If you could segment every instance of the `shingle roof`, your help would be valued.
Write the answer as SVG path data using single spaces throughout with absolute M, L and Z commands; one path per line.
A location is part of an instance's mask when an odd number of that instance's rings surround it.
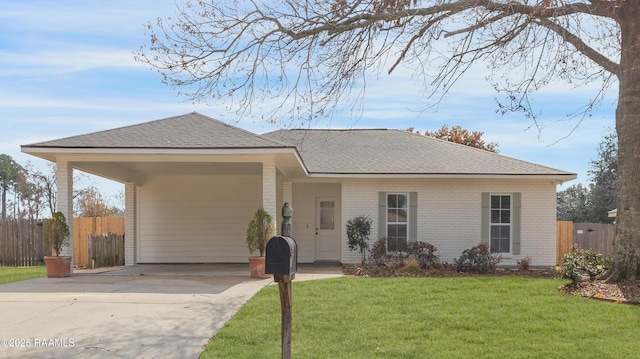
M 212 118 L 194 112 L 183 115 L 120 128 L 27 145 L 27 147 L 83 148 L 135 148 L 180 149 L 269 148 L 281 148 L 286 146 L 275 141 L 227 124 Z
M 535 175 L 575 178 L 575 174 L 477 149 L 400 130 L 373 129 L 333 130 L 280 130 L 261 135 L 250 132 L 194 112 L 187 114 L 125 127 L 23 146 L 37 153 L 37 148 L 57 149 L 173 149 L 269 149 L 296 148 L 309 174 L 347 175 Z
M 496 175 L 553 175 L 570 176 L 575 174 L 470 147 L 400 130 L 369 129 L 371 130 L 281 130 L 265 134 L 262 136 L 281 142 L 296 146 L 309 172 L 319 174 L 421 174 L 441 175 L 457 174 Z

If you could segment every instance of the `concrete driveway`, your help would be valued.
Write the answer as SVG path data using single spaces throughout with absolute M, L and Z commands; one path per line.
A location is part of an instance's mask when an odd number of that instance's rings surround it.
M 271 279 L 249 279 L 247 264 L 237 265 L 141 265 L 134 267 L 120 267 L 116 270 L 76 271 L 72 277 L 56 279 L 42 278 L 0 285 L 0 358 L 197 358 L 210 338 L 231 318 L 242 305 L 264 286 L 273 283 Z M 339 267 L 300 266 L 295 281 L 341 276 Z

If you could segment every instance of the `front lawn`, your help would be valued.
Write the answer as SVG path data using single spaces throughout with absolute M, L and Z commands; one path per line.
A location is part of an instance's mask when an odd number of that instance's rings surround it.
M 46 276 L 46 266 L 33 266 L 31 267 L 0 267 L 0 284 L 24 280 Z
M 465 277 L 461 278 L 341 278 L 293 283 L 293 324 L 292 357 L 297 358 L 624 358 L 637 356 L 640 351 L 640 307 L 590 300 L 560 293 L 557 289 L 565 280 L 515 277 Z M 203 354 L 202 358 L 280 358 L 280 305 L 277 286 L 269 286 L 257 293 L 230 321 L 209 344 Z

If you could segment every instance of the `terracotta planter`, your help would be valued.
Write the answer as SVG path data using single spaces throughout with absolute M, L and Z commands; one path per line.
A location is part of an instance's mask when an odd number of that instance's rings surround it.
M 249 257 L 250 271 L 250 277 L 253 278 L 267 278 L 271 277 L 265 274 L 265 257 L 263 256 L 261 257 Z
M 72 256 L 45 256 L 44 259 L 46 267 L 47 273 L 48 278 L 54 278 L 69 277 L 71 272 L 70 267 Z

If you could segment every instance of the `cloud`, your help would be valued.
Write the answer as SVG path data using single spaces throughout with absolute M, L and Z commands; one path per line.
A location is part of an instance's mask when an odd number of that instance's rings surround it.
M 66 49 L 55 51 L 41 51 L 33 53 L 5 53 L 0 58 L 0 76 L 12 76 L 29 77 L 54 76 L 91 70 L 112 68 L 117 69 L 128 68 L 143 69 L 142 65 L 135 61 L 130 51 L 117 49 L 100 49 L 84 48 L 82 49 Z
M 0 19 L 3 28 L 24 33 L 45 33 L 49 36 L 72 33 L 76 35 L 107 36 L 120 36 L 134 32 L 142 33 L 143 24 L 157 17 L 175 13 L 175 0 L 150 0 L 120 1 L 116 5 L 108 1 L 57 1 L 42 0 L 38 1 L 3 1 Z

